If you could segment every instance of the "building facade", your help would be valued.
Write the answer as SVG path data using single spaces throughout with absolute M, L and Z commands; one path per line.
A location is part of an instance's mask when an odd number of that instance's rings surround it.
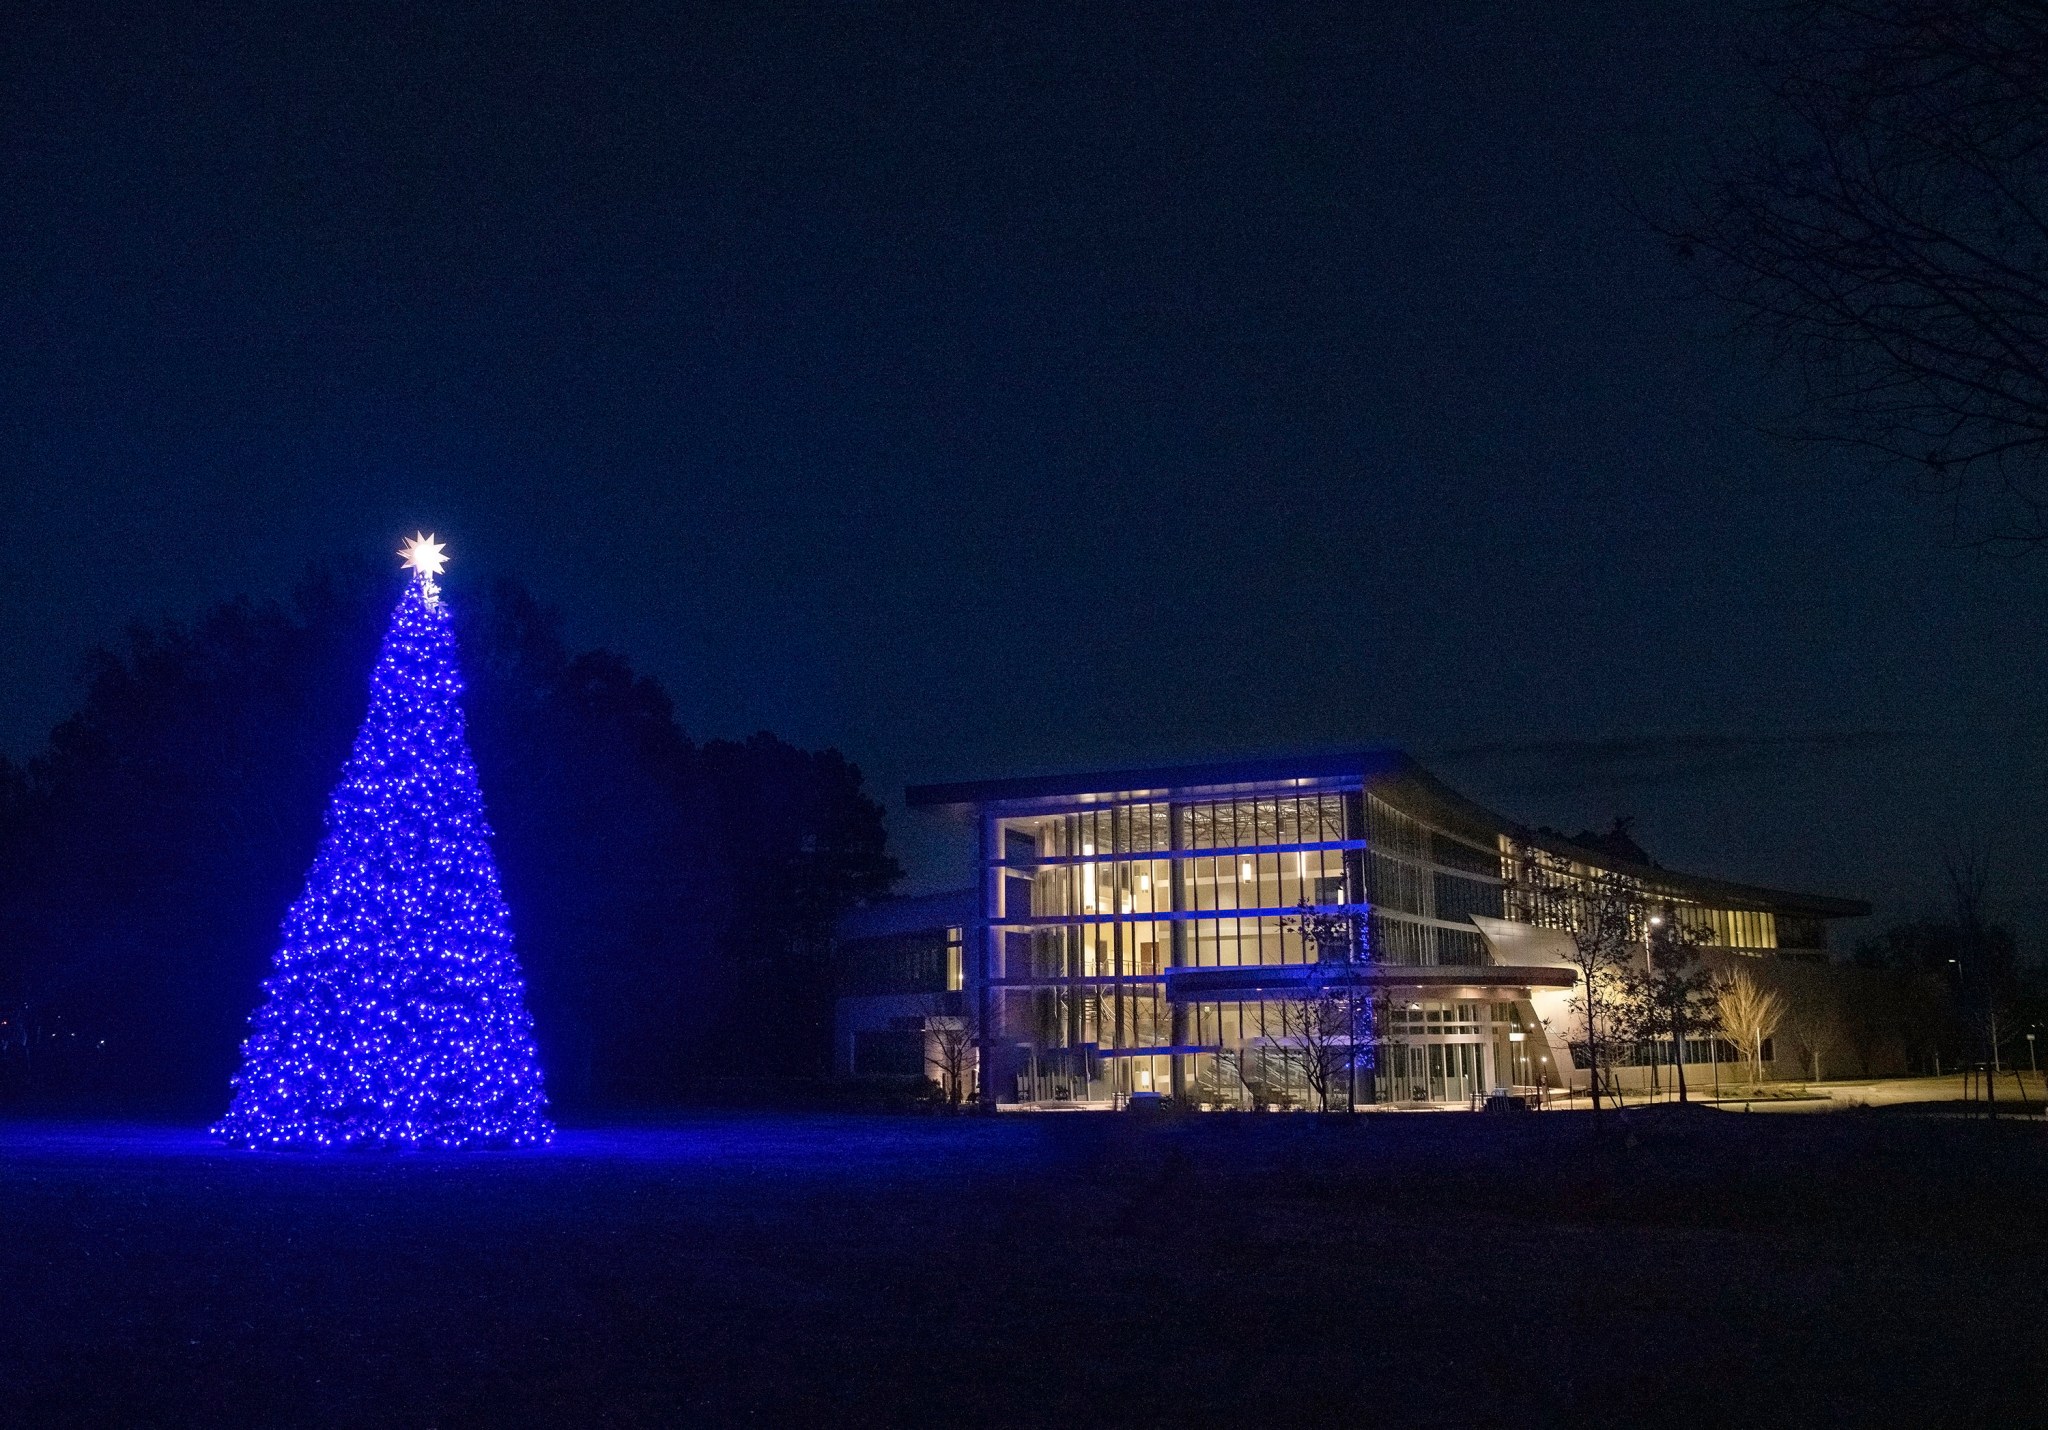
M 840 923 L 836 943 L 835 1067 L 844 1076 L 944 1079 L 948 1071 L 946 1045 L 933 1034 L 950 1031 L 948 1023 L 967 1029 L 966 947 L 981 912 L 971 889 L 915 898 L 896 899 L 852 912 Z M 978 1045 L 972 1062 L 979 1065 Z
M 911 788 L 908 804 L 970 820 L 978 843 L 978 883 L 969 891 L 864 910 L 841 933 L 840 1068 L 855 1073 L 937 1074 L 932 1047 L 972 1043 L 971 1093 L 994 1108 L 1113 1107 L 1134 1097 L 1165 1096 L 1192 1107 L 1476 1106 L 1495 1090 L 1563 1090 L 1585 1082 L 1571 1051 L 1573 973 L 1558 941 L 1567 937 L 1527 890 L 1597 883 L 1621 887 L 1692 924 L 1718 956 L 1825 960 L 1827 921 L 1867 913 L 1867 905 L 1693 876 L 1507 821 L 1458 795 L 1398 751 L 1370 750 L 1325 756 Z

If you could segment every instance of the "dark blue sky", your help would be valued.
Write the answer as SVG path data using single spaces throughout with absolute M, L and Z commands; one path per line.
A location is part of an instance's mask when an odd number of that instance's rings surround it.
M 235 592 L 282 593 L 312 557 L 385 552 L 417 525 L 452 542 L 449 588 L 510 572 L 565 611 L 573 640 L 617 648 L 667 684 L 693 734 L 778 733 L 844 748 L 870 773 L 922 887 L 957 876 L 958 851 L 899 807 L 904 782 L 1344 743 L 1401 742 L 1508 815 L 1575 828 L 1626 811 L 1665 862 L 1920 907 L 1944 847 L 1988 845 L 2001 900 L 2030 927 L 2043 920 L 2043 569 L 1945 549 L 1940 511 L 1831 457 L 1772 446 L 1754 424 L 1781 396 L 1627 210 L 1670 201 L 1679 174 L 1740 127 L 1727 6 L 1550 6 L 934 7 L 261 7 L 242 19 L 173 8 L 47 7 L 6 21 L 0 378 L 0 748 L 25 756 L 70 703 L 80 657 L 134 616 L 187 614 Z

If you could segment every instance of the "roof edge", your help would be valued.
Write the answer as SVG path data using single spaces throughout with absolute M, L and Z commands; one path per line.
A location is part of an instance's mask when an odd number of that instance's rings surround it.
M 1401 773 L 1416 767 L 1410 757 L 1394 747 L 1372 746 L 1286 757 L 1266 756 L 1188 764 L 1074 772 L 982 781 L 938 783 L 906 787 L 905 802 L 911 808 L 963 808 L 995 803 L 1085 794 L 1134 794 L 1265 783 L 1310 778 Z
M 1711 903 L 1776 911 L 1827 919 L 1869 916 L 1873 906 L 1867 901 L 1783 890 L 1622 860 L 1504 817 L 1455 790 L 1395 746 L 1367 746 L 1293 756 L 1253 758 L 911 786 L 904 791 L 909 808 L 954 810 L 1075 795 L 1171 794 L 1193 790 L 1351 776 L 1394 783 L 1448 817 L 1544 851 Z

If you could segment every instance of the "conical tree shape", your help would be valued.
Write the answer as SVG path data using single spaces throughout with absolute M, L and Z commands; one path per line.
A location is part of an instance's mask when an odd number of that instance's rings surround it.
M 264 1002 L 254 1015 L 230 1109 L 212 1132 L 234 1143 L 263 1145 L 444 1147 L 536 1145 L 552 1139 L 540 1071 L 459 700 L 462 690 L 450 617 L 428 574 L 412 577 L 394 615 L 372 678 L 368 712 L 329 805 L 326 835 L 302 894 L 286 916 Z

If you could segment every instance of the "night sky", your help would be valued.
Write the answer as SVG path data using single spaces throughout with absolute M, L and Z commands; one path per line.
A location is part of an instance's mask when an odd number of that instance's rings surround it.
M 868 773 L 920 889 L 956 882 L 966 865 L 952 834 L 900 808 L 904 783 L 1393 741 L 1509 816 L 1573 829 L 1632 812 L 1649 850 L 1674 866 L 1873 899 L 1888 917 L 1930 909 L 1943 850 L 1988 849 L 2000 908 L 2041 945 L 2048 566 L 1950 549 L 1940 509 L 1840 458 L 1779 447 L 1756 432 L 1787 386 L 1734 343 L 1630 208 L 1672 203 L 1682 174 L 1743 126 L 1733 6 L 1133 6 L 254 7 L 246 19 L 169 7 L 23 7 L 5 21 L 0 236 L 0 751 L 27 757 L 74 700 L 80 659 L 134 617 L 185 616 L 232 594 L 282 595 L 315 557 L 384 556 L 418 526 L 451 542 L 448 594 L 511 573 L 565 613 L 572 641 L 615 648 L 664 682 L 694 736 L 776 733 L 846 750 Z

